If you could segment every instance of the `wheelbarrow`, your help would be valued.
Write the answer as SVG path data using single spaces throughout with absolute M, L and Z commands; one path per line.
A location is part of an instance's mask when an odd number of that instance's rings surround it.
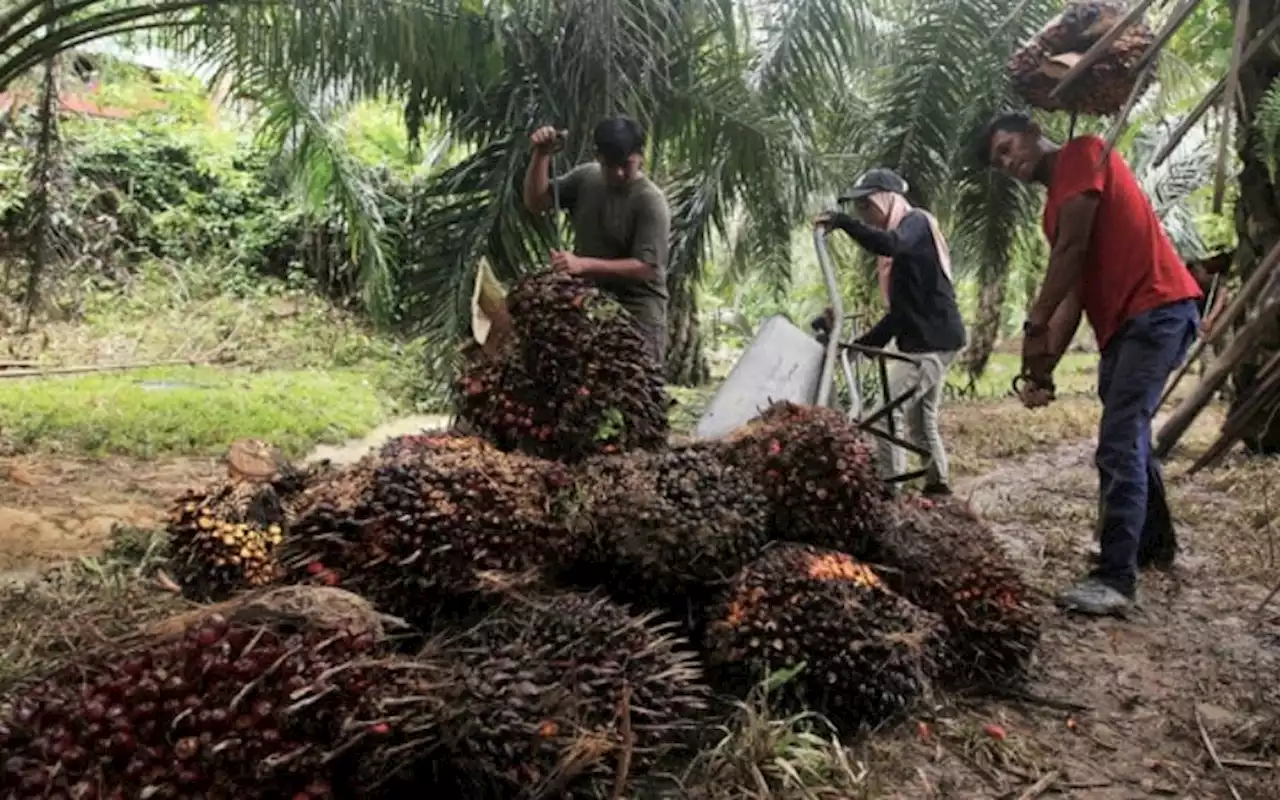
M 865 433 L 913 452 L 923 460 L 922 468 L 885 478 L 892 485 L 925 475 L 933 459 L 929 451 L 899 437 L 893 413 L 919 392 L 918 381 L 897 397 L 889 396 L 888 362 L 892 360 L 919 365 L 920 360 L 909 355 L 853 343 L 856 333 L 853 320 L 846 318 L 827 241 L 828 231 L 815 227 L 813 239 L 833 314 L 832 325 L 824 344 L 780 314 L 766 320 L 709 403 L 693 433 L 696 439 L 719 438 L 749 422 L 775 402 L 786 401 L 802 404 L 838 407 L 840 394 L 835 391 L 837 373 L 843 378 L 849 400 L 845 413 Z M 885 402 L 869 412 L 863 407 L 862 362 L 872 363 L 878 371 Z M 849 329 L 849 340 L 841 340 L 847 322 Z

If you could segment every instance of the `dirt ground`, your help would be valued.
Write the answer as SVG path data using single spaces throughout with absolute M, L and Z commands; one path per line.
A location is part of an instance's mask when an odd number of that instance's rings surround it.
M 172 499 L 186 489 L 204 484 L 225 470 L 217 458 L 170 458 L 147 460 L 120 458 L 98 459 L 69 458 L 45 455 L 0 458 L 0 578 L 22 578 L 51 563 L 99 553 L 116 527 L 147 529 L 161 526 Z M 447 418 L 429 415 L 406 418 L 380 427 L 366 437 L 341 445 L 319 447 L 308 460 L 326 459 L 338 464 L 349 462 L 394 436 L 443 425 Z
M 1097 500 L 1091 441 L 1073 441 L 1008 463 L 984 475 L 960 483 L 961 492 L 994 525 L 1034 584 L 1044 591 L 1047 625 L 1031 683 L 1020 700 L 963 702 L 953 698 L 933 713 L 919 716 L 928 733 L 913 723 L 867 745 L 865 756 L 877 796 L 920 798 L 1068 797 L 1101 800 L 1148 797 L 1209 798 L 1280 798 L 1275 749 L 1280 739 L 1269 714 L 1276 711 L 1280 601 L 1262 606 L 1274 584 L 1273 531 L 1253 510 L 1280 474 L 1280 463 L 1239 460 L 1212 473 L 1182 478 L 1187 463 L 1176 460 L 1166 469 L 1183 552 L 1172 573 L 1150 572 L 1141 578 L 1141 612 L 1129 621 L 1098 621 L 1063 615 L 1051 606 L 1052 593 L 1085 570 Z M 1217 769 L 1208 753 L 1211 743 L 1225 769 Z M 983 729 L 999 725 L 1004 740 Z
M 215 459 L 167 459 L 148 461 L 121 458 L 83 459 L 34 455 L 0 458 L 0 576 L 16 576 L 62 560 L 99 553 L 115 527 L 153 528 L 161 523 L 171 500 L 188 487 L 198 486 L 220 472 L 222 468 Z
M 1020 454 L 983 462 L 984 473 L 958 481 L 958 488 L 995 527 L 1044 597 L 1047 624 L 1032 683 L 1018 699 L 947 698 L 906 722 L 855 746 L 867 772 L 866 797 L 927 798 L 1085 798 L 1101 800 L 1152 797 L 1203 798 L 1280 798 L 1280 734 L 1266 714 L 1277 709 L 1280 598 L 1263 604 L 1278 578 L 1270 494 L 1271 480 L 1280 480 L 1280 463 L 1239 459 L 1193 478 L 1181 477 L 1187 462 L 1175 460 L 1167 469 L 1183 553 L 1172 573 L 1148 572 L 1142 579 L 1142 612 L 1129 621 L 1094 621 L 1065 616 L 1052 609 L 1051 592 L 1082 572 L 1091 542 L 1096 487 L 1091 442 L 1075 434 L 1068 440 L 1022 448 L 1001 442 L 998 449 Z M 28 456 L 0 460 L 0 569 L 12 577 L 62 559 L 99 552 L 114 525 L 148 528 L 159 523 L 172 496 L 222 470 L 214 459 L 181 459 L 147 462 L 119 459 L 100 461 Z M 959 423 L 970 438 L 1007 425 L 990 416 Z M 973 441 L 952 441 L 953 450 L 981 450 Z M 1217 768 L 1208 754 L 1211 744 L 1224 768 Z M 1062 430 L 1085 430 L 1073 422 Z

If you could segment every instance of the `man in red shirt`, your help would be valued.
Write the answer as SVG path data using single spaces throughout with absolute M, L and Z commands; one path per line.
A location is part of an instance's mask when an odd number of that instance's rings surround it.
M 999 115 L 986 127 L 976 149 L 982 161 L 1023 182 L 1043 184 L 1048 190 L 1042 225 L 1052 251 L 1045 279 L 1025 322 L 1019 397 L 1029 409 L 1046 405 L 1053 397 L 1052 372 L 1073 338 L 1083 311 L 1096 335 L 1100 353 L 1098 392 L 1103 404 L 1096 457 L 1101 489 L 1101 553 L 1096 566 L 1082 582 L 1061 592 L 1056 601 L 1065 608 L 1099 616 L 1127 614 L 1135 599 L 1139 554 L 1157 533 L 1147 521 L 1151 488 L 1163 493 L 1159 465 L 1152 454 L 1151 427 L 1155 407 L 1171 372 L 1182 362 L 1198 328 L 1201 290 L 1173 246 L 1131 170 L 1114 150 L 1103 157 L 1105 142 L 1094 135 L 1079 136 L 1060 146 L 1048 140 L 1029 115 L 1012 112 Z

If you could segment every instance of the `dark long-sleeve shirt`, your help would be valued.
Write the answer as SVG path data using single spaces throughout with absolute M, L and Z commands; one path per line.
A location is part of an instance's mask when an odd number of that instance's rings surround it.
M 958 350 L 965 346 L 966 332 L 951 282 L 943 271 L 929 221 L 924 213 L 914 210 L 906 215 L 895 230 L 884 230 L 867 225 L 847 214 L 835 214 L 832 224 L 849 235 L 864 248 L 877 255 L 892 257 L 888 313 L 857 341 L 868 346 L 881 347 L 896 339 L 898 349 L 904 353 L 947 352 Z

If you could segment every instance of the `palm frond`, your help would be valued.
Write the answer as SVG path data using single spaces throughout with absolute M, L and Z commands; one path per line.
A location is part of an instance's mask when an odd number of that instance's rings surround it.
M 346 143 L 335 131 L 333 107 L 325 105 L 313 90 L 294 82 L 267 82 L 259 84 L 258 98 L 262 104 L 259 137 L 264 145 L 280 153 L 306 208 L 320 214 L 329 202 L 337 206 L 347 227 L 347 236 L 351 262 L 357 266 L 357 279 L 364 308 L 376 322 L 384 324 L 391 322 L 395 292 L 395 234 L 384 222 L 382 211 L 389 199 L 369 180 L 364 167 L 348 152 Z
M 1253 123 L 1257 132 L 1257 156 L 1275 172 L 1280 161 L 1280 76 L 1277 76 L 1255 109 Z
M 760 44 L 748 77 L 749 85 L 777 107 L 804 116 L 829 98 L 837 77 L 842 74 L 843 68 L 868 52 L 864 46 L 872 43 L 872 19 L 868 9 L 859 0 L 763 0 L 752 5 L 753 14 L 759 21 L 755 34 Z
M 1133 141 L 1129 155 L 1130 166 L 1177 249 L 1184 259 L 1197 259 L 1206 255 L 1206 246 L 1200 232 L 1191 200 L 1193 195 L 1211 181 L 1214 166 L 1213 141 L 1201 127 L 1194 128 L 1182 141 L 1170 157 L 1158 167 L 1153 166 L 1154 157 L 1165 145 L 1170 132 L 1149 126 L 1140 131 Z

